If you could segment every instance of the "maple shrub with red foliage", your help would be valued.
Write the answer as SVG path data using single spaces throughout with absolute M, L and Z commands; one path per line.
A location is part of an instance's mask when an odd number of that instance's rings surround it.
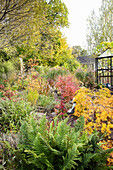
M 77 89 L 78 90 L 79 89 L 79 85 L 77 81 L 75 81 L 77 80 L 72 77 L 74 76 L 69 76 L 65 77 L 64 75 L 64 77 L 60 76 L 59 75 L 58 80 L 56 83 L 56 85 L 55 85 L 62 97 L 64 101 L 65 102 L 63 103 L 68 102 L 73 99 L 74 95 Z
M 76 91 L 77 90 L 79 89 L 79 85 L 76 79 L 73 78 L 73 76 L 66 76 L 68 77 L 62 76 L 64 77 L 60 76 L 59 76 L 55 86 L 57 89 L 59 93 L 60 97 L 60 105 L 56 105 L 56 108 L 60 110 L 59 111 L 60 115 L 64 115 L 67 111 L 66 107 L 65 106 L 66 103 L 73 99 L 74 95 Z

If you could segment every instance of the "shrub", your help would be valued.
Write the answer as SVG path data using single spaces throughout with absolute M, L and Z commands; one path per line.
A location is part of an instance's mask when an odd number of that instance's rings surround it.
M 35 79 L 34 75 L 29 82 L 27 88 L 26 87 L 27 95 L 26 94 L 27 101 L 31 102 L 32 105 L 37 105 L 37 101 L 39 97 L 39 95 L 43 94 L 44 95 L 48 95 L 50 90 L 48 82 L 46 82 L 44 78 L 40 77 L 36 77 Z
M 6 61 L 2 62 L 1 60 L 0 67 L 0 78 L 3 78 L 4 80 L 4 78 L 8 79 L 9 78 L 14 74 L 15 70 L 15 68 L 13 62 L 10 60 Z M 6 77 L 4 77 L 4 76 L 5 76 Z
M 77 69 L 75 73 L 76 76 L 79 81 L 84 82 L 85 72 L 81 69 Z
M 78 85 L 79 85 L 77 81 L 75 81 L 77 80 L 72 77 L 74 76 L 69 76 L 65 77 L 59 76 L 57 82 L 56 80 L 56 84 L 55 86 L 58 90 L 58 91 L 60 98 L 60 100 L 59 98 L 60 104 L 58 105 L 56 105 L 56 110 L 59 114 L 60 112 L 60 115 L 63 115 L 68 112 L 67 111 L 65 104 L 69 102 L 71 100 L 72 100 L 76 90 L 78 89 Z
M 71 72 L 74 72 L 79 66 L 80 68 L 80 63 L 75 59 L 77 58 L 70 58 L 64 63 L 64 67 Z
M 83 82 L 84 86 L 91 89 L 93 88 L 95 84 L 95 80 L 93 71 L 90 70 L 86 71 L 82 69 L 78 69 L 75 74 L 75 75 L 79 81 Z
M 28 124 L 27 122 L 23 122 L 20 130 L 20 133 L 18 149 L 15 150 L 12 155 L 13 159 L 10 165 L 14 166 L 15 164 L 16 169 L 40 169 L 38 170 L 47 169 L 51 170 L 53 169 L 57 170 L 58 169 L 66 170 L 70 169 L 75 169 L 79 170 L 84 169 L 88 169 L 93 170 L 98 169 L 106 169 L 106 163 L 108 155 L 109 150 L 105 151 L 98 145 L 99 139 L 98 132 L 94 132 L 89 136 L 88 137 L 87 133 L 83 132 L 84 122 L 84 120 L 82 116 L 76 123 L 74 128 L 72 128 L 68 123 L 67 125 L 68 118 L 60 122 L 59 123 L 57 118 L 53 119 L 55 120 L 49 124 L 48 123 L 46 118 L 45 116 L 37 122 L 34 118 L 30 118 Z M 5 163 L 7 167 L 9 163 L 6 159 Z M 12 168 L 11 166 L 10 169 Z
M 11 99 L 11 97 L 15 96 L 16 95 L 17 95 L 16 91 L 13 91 L 9 89 L 9 90 L 2 91 L 4 97 L 8 97 L 6 98 Z
M 21 75 L 20 74 L 17 78 L 17 80 L 16 80 L 11 88 L 14 89 L 16 88 L 16 90 L 25 90 L 28 85 L 28 82 L 31 80 L 27 81 L 29 80 L 25 77 L 27 76 Z
M 95 129 L 100 132 L 101 135 L 105 135 L 104 143 L 103 148 L 109 148 L 113 147 L 113 143 L 112 142 L 113 138 L 112 134 L 113 128 L 113 95 L 111 95 L 110 90 L 106 88 L 100 89 L 99 91 L 95 92 L 90 90 L 86 88 L 82 88 L 77 91 L 76 90 L 75 96 L 73 102 L 76 102 L 76 105 L 74 110 L 74 114 L 77 118 L 83 115 L 85 118 L 85 128 L 88 132 L 90 134 L 92 133 L 94 129 Z M 113 155 L 111 155 L 112 157 L 111 161 L 109 161 L 109 164 L 113 162 Z
M 59 104 L 59 101 L 56 101 L 54 97 L 52 97 L 44 95 L 40 95 L 38 101 L 37 100 L 38 106 L 45 107 L 43 108 L 49 112 L 54 110 L 56 104 Z
M 52 67 L 54 68 L 50 68 L 46 74 L 43 76 L 47 79 L 49 79 L 56 80 L 58 76 L 62 76 L 67 74 L 68 73 L 70 72 L 68 70 L 61 67 Z
M 27 93 L 27 98 L 26 96 L 28 103 L 29 101 L 32 105 L 36 105 L 37 103 L 37 101 L 39 97 L 38 91 L 35 89 L 29 87 Z
M 24 100 L 17 98 L 10 99 L 10 100 L 6 97 L 5 97 L 2 99 L 1 97 L 0 102 L 0 124 L 1 122 L 0 127 L 0 131 L 5 132 L 7 132 L 9 130 L 14 130 L 18 131 L 20 127 L 22 119 L 23 120 L 27 120 L 30 114 L 30 113 L 33 109 L 33 107 L 31 107 L 30 103 L 24 101 Z
M 79 86 L 78 82 L 76 81 L 77 80 L 72 77 L 74 76 L 66 76 L 68 77 L 65 76 L 61 77 L 63 76 L 59 76 L 57 82 L 56 80 L 56 85 L 55 86 L 58 90 L 61 95 L 61 96 L 64 101 L 65 102 L 69 102 L 72 98 L 73 100 L 73 97 L 75 93 Z
M 41 76 L 42 78 L 47 72 L 48 74 L 48 72 L 50 68 L 51 67 L 40 65 L 42 66 L 35 66 L 34 68 Z
M 101 130 L 103 134 L 105 131 L 108 136 L 110 133 L 109 128 L 111 127 L 112 129 L 112 121 L 113 117 L 112 112 L 113 114 L 112 106 L 113 96 L 111 96 L 110 91 L 109 89 L 105 88 L 100 90 L 96 92 L 94 92 L 90 90 L 85 88 L 82 88 L 77 91 L 76 90 L 75 96 L 73 102 L 76 102 L 75 110 L 74 115 L 75 113 L 75 116 L 79 117 L 83 115 L 85 116 L 85 120 L 87 125 L 86 128 L 89 127 L 88 129 L 92 132 L 93 129 L 97 128 L 97 130 Z M 102 126 L 103 122 L 104 124 L 108 124 L 108 121 L 110 124 L 108 130 L 106 125 L 103 130 Z M 92 127 L 88 124 L 93 124 L 93 128 L 89 128 Z

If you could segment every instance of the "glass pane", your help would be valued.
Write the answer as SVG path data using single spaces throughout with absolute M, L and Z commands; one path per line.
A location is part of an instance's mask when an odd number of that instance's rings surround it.
M 110 69 L 110 58 L 101 58 L 103 59 L 99 59 L 98 62 L 98 69 Z
M 108 83 L 113 86 L 113 57 L 111 58 L 102 58 L 98 60 L 98 70 L 99 68 L 98 75 L 98 82 L 106 85 Z

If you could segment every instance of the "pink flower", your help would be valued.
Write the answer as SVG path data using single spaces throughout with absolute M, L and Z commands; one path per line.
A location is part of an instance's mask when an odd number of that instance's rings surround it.
M 0 99 L 5 100 L 5 98 L 3 97 Z
M 76 124 L 76 119 L 74 120 L 75 122 Z
M 0 84 L 0 89 L 4 89 L 6 87 L 2 84 Z
M 60 108 L 63 109 L 64 107 L 62 104 Z
M 59 109 L 59 106 L 57 105 L 55 105 L 55 108 Z
M 62 113 L 61 111 L 60 115 L 64 115 L 63 111 Z

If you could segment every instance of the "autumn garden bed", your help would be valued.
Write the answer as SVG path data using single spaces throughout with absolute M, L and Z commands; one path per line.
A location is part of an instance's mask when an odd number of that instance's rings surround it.
M 86 84 L 91 88 L 85 87 L 80 87 L 80 83 L 75 76 L 71 74 L 67 74 L 67 70 L 59 68 L 54 68 L 47 72 L 41 71 L 39 72 L 34 70 L 31 73 L 20 76 L 15 80 L 11 81 L 4 80 L 0 86 L 0 107 L 1 123 L 0 127 L 1 139 L 1 146 L 2 152 L 0 156 L 1 158 L 2 167 L 8 168 L 8 166 L 12 168 L 24 166 L 24 170 L 27 166 L 31 165 L 31 169 L 38 166 L 39 163 L 42 167 L 42 169 L 51 168 L 49 169 L 61 167 L 65 169 L 66 162 L 69 169 L 83 167 L 87 169 L 87 167 L 91 168 L 91 162 L 101 168 L 105 166 L 107 169 L 113 166 L 113 152 L 107 157 L 107 153 L 111 152 L 109 149 L 113 148 L 113 96 L 107 88 L 101 88 L 98 90 L 92 86 L 91 74 L 86 80 Z M 36 150 L 32 146 L 32 142 L 37 139 L 35 135 L 40 133 L 40 143 L 38 147 L 43 143 L 45 148 L 42 147 L 45 157 L 39 150 L 36 155 Z M 55 165 L 55 159 L 50 162 L 46 152 L 47 152 L 46 148 L 47 146 L 49 154 L 53 154 L 53 158 L 58 156 L 58 160 L 62 162 L 59 166 L 53 167 L 53 162 Z M 75 132 L 78 137 L 76 144 L 78 148 L 72 148 L 75 146 L 73 138 L 69 134 Z M 18 140 L 17 140 L 19 133 L 22 138 L 23 143 L 19 143 L 20 148 L 17 147 Z M 68 110 L 72 108 L 73 102 L 75 102 L 74 112 L 70 114 Z M 39 152 L 41 155 L 38 163 L 31 158 L 37 158 Z M 40 125 L 42 129 L 37 131 L 33 129 Z M 103 163 L 101 155 L 105 154 L 105 159 Z M 40 162 L 45 158 L 45 163 Z M 11 160 L 13 160 L 15 165 L 12 165 Z M 17 159 L 21 160 L 18 165 Z M 63 142 L 61 147 L 59 142 Z M 73 146 L 68 143 L 73 142 Z M 40 120 L 41 117 L 42 122 L 38 123 Z M 66 161 L 70 158 L 70 162 Z M 88 145 L 91 148 L 88 150 Z M 67 147 L 67 152 L 64 148 Z M 67 119 L 66 123 L 63 122 Z M 30 149 L 28 145 L 31 145 Z M 75 152 L 75 155 L 71 154 Z M 63 161 L 63 155 L 65 158 Z M 88 160 L 84 162 L 86 158 Z M 30 138 L 30 133 L 32 134 Z M 72 130 L 68 129 L 72 128 Z

